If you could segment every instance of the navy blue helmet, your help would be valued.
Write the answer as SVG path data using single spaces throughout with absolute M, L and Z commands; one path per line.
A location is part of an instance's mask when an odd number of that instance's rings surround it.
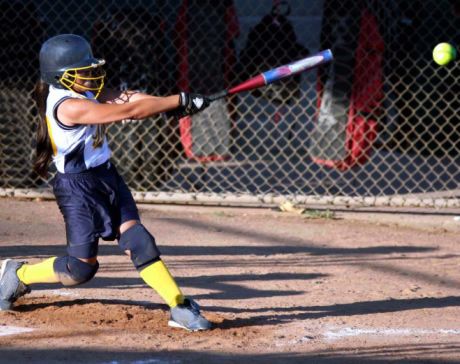
M 105 74 L 100 68 L 105 62 L 105 60 L 94 58 L 90 45 L 85 38 L 72 34 L 61 34 L 48 39 L 41 47 L 39 58 L 41 79 L 48 84 L 60 88 L 72 89 L 77 79 L 92 81 L 92 87 L 87 87 L 77 84 L 87 90 L 96 91 L 98 95 L 103 88 Z

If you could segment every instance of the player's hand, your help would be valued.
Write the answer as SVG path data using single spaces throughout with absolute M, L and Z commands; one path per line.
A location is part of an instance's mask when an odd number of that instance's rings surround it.
M 209 106 L 210 101 L 207 97 L 200 94 L 188 93 L 182 92 L 179 94 L 180 98 L 180 105 L 178 111 L 181 117 L 185 116 L 189 116 L 197 113 L 203 110 Z

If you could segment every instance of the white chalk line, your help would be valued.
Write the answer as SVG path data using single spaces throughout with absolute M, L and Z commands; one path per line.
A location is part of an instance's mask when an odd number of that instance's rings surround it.
M 328 340 L 339 340 L 344 338 L 360 336 L 369 336 L 373 335 L 384 336 L 411 336 L 434 335 L 460 335 L 460 329 L 429 329 L 407 328 L 357 328 L 345 327 L 347 328 L 331 329 L 322 334 Z
M 30 328 L 19 327 L 13 326 L 0 326 L 0 336 L 5 336 L 12 335 L 21 334 L 29 332 L 34 331 L 34 329 Z
M 72 297 L 78 297 L 80 296 L 77 292 L 73 291 L 58 289 L 54 289 L 56 290 L 52 290 L 49 292 L 45 292 L 47 293 L 51 293 L 51 295 L 59 296 Z

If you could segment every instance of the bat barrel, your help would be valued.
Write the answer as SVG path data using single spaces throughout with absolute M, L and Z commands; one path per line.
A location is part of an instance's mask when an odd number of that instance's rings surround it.
M 276 81 L 305 71 L 319 66 L 323 64 L 327 63 L 333 60 L 333 55 L 331 50 L 327 49 L 307 57 L 291 63 L 286 65 L 281 66 L 271 70 L 261 73 L 267 85 Z

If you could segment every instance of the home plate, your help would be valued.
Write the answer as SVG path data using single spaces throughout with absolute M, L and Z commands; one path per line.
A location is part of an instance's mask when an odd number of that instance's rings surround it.
M 33 331 L 35 329 L 19 327 L 11 326 L 0 326 L 0 336 L 4 336 L 11 335 L 19 334 Z

